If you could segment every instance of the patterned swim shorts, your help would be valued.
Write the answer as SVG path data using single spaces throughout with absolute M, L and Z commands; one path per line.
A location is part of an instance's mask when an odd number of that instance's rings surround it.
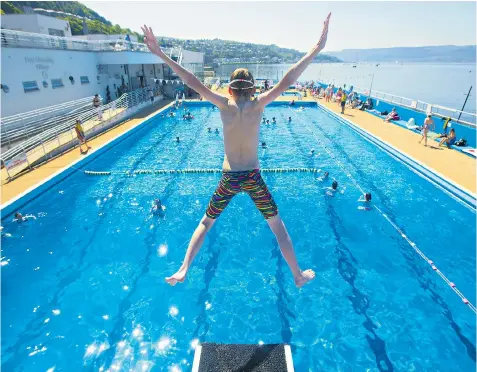
M 240 192 L 245 192 L 250 196 L 258 209 L 266 219 L 272 218 L 278 214 L 278 209 L 260 173 L 260 169 L 236 172 L 224 172 L 220 180 L 219 184 L 210 201 L 206 213 L 209 218 L 216 219 L 227 206 L 233 197 Z

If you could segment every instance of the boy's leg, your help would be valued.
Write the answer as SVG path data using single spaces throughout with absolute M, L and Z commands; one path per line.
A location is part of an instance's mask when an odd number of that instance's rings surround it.
M 256 206 L 263 215 L 276 238 L 279 245 L 280 250 L 292 272 L 296 285 L 300 287 L 315 278 L 315 273 L 311 270 L 301 271 L 298 264 L 291 239 L 281 218 L 278 213 L 278 209 L 263 179 L 258 171 L 252 176 L 250 182 L 242 186 L 243 190 L 249 194 Z
M 234 176 L 224 173 L 220 181 L 218 186 L 211 199 L 205 214 L 199 223 L 193 234 L 186 252 L 184 260 L 181 266 L 177 272 L 171 276 L 165 278 L 166 282 L 171 285 L 174 285 L 179 282 L 183 282 L 192 263 L 196 255 L 201 248 L 207 234 L 210 230 L 221 213 L 227 206 L 231 200 L 240 190 L 238 186 L 237 181 Z
M 183 282 L 192 263 L 196 255 L 202 246 L 206 236 L 208 232 L 214 224 L 216 220 L 208 217 L 204 215 L 199 224 L 195 230 L 193 234 L 186 252 L 184 260 L 180 268 L 176 273 L 169 277 L 165 278 L 166 282 L 171 285 L 174 285 L 179 282 Z
M 289 267 L 292 272 L 296 286 L 300 287 L 314 279 L 315 275 L 314 271 L 310 269 L 303 271 L 299 268 L 292 242 L 284 224 L 280 216 L 278 214 L 273 217 L 266 220 L 268 224 L 275 236 L 282 254 Z

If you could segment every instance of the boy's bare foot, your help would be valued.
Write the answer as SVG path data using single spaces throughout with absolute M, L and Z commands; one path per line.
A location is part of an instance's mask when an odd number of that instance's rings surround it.
M 166 277 L 165 280 L 169 285 L 173 286 L 178 283 L 182 283 L 185 279 L 186 275 L 186 270 L 184 270 L 180 269 L 180 270 L 171 276 L 170 277 Z
M 308 270 L 302 271 L 300 275 L 301 276 L 296 277 L 295 279 L 295 283 L 297 287 L 301 287 L 309 282 L 315 278 L 315 273 L 313 270 L 309 269 Z

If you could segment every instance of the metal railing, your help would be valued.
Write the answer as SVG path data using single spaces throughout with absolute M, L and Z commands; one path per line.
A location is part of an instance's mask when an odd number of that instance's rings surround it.
M 150 53 L 146 44 L 123 40 L 87 40 L 71 37 L 63 37 L 18 31 L 5 29 L 1 29 L 1 47 L 8 47 L 32 48 L 53 49 L 75 50 L 84 51 L 110 51 L 114 52 L 121 51 L 130 51 Z M 167 49 L 163 51 L 167 54 L 171 52 Z
M 150 88 L 146 87 L 124 94 L 118 99 L 100 107 L 90 109 L 61 124 L 45 130 L 1 154 L 1 158 L 2 166 L 6 167 L 7 175 L 9 179 L 26 169 L 31 167 L 33 163 L 46 158 L 63 146 L 69 144 L 77 138 L 74 127 L 77 119 L 81 120 L 84 132 L 87 133 L 99 125 L 103 124 L 105 121 L 113 118 L 129 109 L 144 103 L 150 103 L 149 92 Z
M 477 128 L 477 114 L 458 110 L 428 103 L 423 101 L 414 100 L 410 98 L 398 96 L 393 94 L 372 90 L 370 96 L 373 98 L 378 99 L 399 105 L 413 109 L 422 112 L 427 113 L 441 117 L 450 117 L 456 122 L 473 128 Z M 369 96 L 369 89 L 358 87 L 354 87 L 354 90 L 358 93 Z
M 79 115 L 88 110 L 92 107 L 93 96 L 60 104 L 27 112 L 14 115 L 0 119 L 1 144 L 2 148 L 7 145 L 11 147 L 17 143 L 41 132 L 57 125 Z

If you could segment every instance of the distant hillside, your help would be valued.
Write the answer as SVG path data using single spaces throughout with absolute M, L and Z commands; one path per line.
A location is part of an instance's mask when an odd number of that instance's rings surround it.
M 218 63 L 237 62 L 266 63 L 287 63 L 294 62 L 303 57 L 305 53 L 289 48 L 283 48 L 273 44 L 269 45 L 256 44 L 217 39 L 184 40 L 180 39 L 165 37 L 158 37 L 161 45 L 176 46 L 181 46 L 188 50 L 201 52 L 205 54 L 205 63 L 220 62 Z M 342 62 L 338 58 L 324 54 L 320 54 L 315 58 L 315 62 L 329 62 L 327 63 Z
M 23 7 L 29 7 L 34 9 L 36 13 L 63 19 L 69 21 L 73 35 L 83 35 L 83 18 L 85 18 L 89 34 L 127 34 L 136 35 L 139 41 L 143 42 L 143 35 L 134 32 L 127 28 L 121 28 L 118 24 L 114 25 L 109 21 L 81 3 L 74 1 L 1 1 L 1 10 L 6 14 L 14 14 L 23 13 Z
M 347 49 L 335 52 L 329 52 L 328 54 L 339 58 L 346 62 L 393 62 L 397 61 L 402 62 L 467 62 L 471 63 L 476 62 L 476 45 L 464 46 L 454 46 L 450 45 L 448 46 L 405 47 L 370 49 Z

